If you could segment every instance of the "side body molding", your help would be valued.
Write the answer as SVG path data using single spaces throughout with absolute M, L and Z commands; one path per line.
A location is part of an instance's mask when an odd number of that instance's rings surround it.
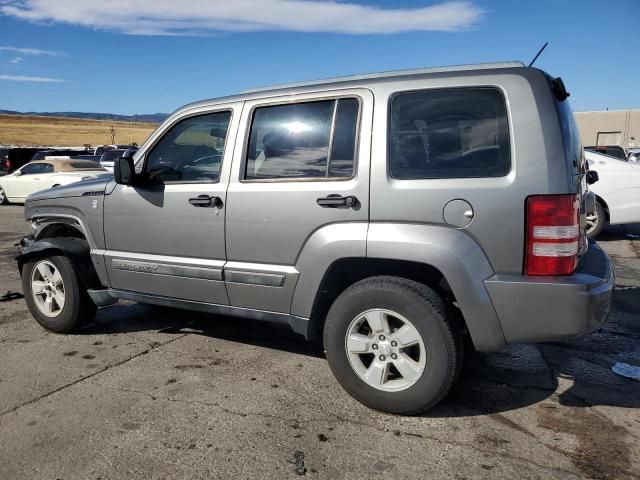
M 506 344 L 500 323 L 484 284 L 484 280 L 492 276 L 494 272 L 485 255 L 476 242 L 463 231 L 446 227 L 417 224 L 370 223 L 367 241 L 367 256 L 373 258 L 403 260 L 424 263 L 436 268 L 444 275 L 456 298 L 456 302 L 464 317 L 475 348 L 482 351 L 491 351 L 498 350 Z
M 310 318 L 317 293 L 325 274 L 334 262 L 341 259 L 351 257 L 366 257 L 366 242 L 368 226 L 367 222 L 352 222 L 332 224 L 322 227 L 314 232 L 307 240 L 296 262 L 296 268 L 300 274 L 295 290 L 291 306 L 291 314 L 296 317 L 300 317 L 306 319 Z

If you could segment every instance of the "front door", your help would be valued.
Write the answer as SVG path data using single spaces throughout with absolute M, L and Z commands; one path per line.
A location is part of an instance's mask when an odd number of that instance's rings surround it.
M 134 186 L 118 185 L 105 198 L 105 261 L 112 288 L 140 293 L 218 304 L 229 304 L 222 274 L 225 258 L 225 227 L 226 197 L 232 152 L 242 103 L 234 103 L 182 115 L 164 129 L 136 158 L 136 170 L 140 173 L 141 183 Z
M 331 226 L 351 222 L 367 222 L 369 215 L 369 165 L 373 96 L 368 89 L 352 89 L 245 102 L 240 130 L 246 134 L 244 141 L 238 140 L 228 193 L 227 228 L 227 263 L 225 267 L 225 279 L 231 304 L 240 307 L 288 313 L 298 274 L 296 263 L 307 242 L 315 234 L 323 235 Z

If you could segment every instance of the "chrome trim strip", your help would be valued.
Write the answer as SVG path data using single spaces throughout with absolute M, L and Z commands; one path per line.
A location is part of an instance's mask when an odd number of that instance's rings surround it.
M 293 266 L 273 264 L 268 264 L 245 262 L 231 261 L 227 261 L 224 266 L 226 270 L 241 271 L 248 272 L 273 273 L 277 274 L 281 273 L 286 274 L 299 274 L 298 270 Z
M 162 255 L 133 252 L 129 252 L 106 250 L 104 253 L 105 257 L 113 259 L 127 260 L 153 263 L 201 268 L 222 269 L 225 264 L 224 260 L 207 259 L 187 257 Z
M 231 271 L 225 269 L 224 274 L 225 281 L 232 283 L 237 283 L 276 287 L 283 287 L 286 278 L 284 274 L 261 273 L 253 272 Z
M 213 280 L 222 280 L 222 270 L 218 268 L 207 268 L 149 262 L 136 261 L 132 260 L 114 258 L 112 261 L 112 267 L 117 270 L 129 271 L 139 273 L 147 273 L 179 277 L 200 279 Z

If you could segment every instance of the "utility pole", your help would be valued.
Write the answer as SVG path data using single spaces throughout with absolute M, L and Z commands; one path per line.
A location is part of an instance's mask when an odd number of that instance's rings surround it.
M 113 126 L 110 127 L 111 139 L 111 144 L 115 144 L 115 130 Z

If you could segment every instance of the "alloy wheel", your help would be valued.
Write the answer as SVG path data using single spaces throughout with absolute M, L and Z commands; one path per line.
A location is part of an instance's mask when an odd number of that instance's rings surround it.
M 31 289 L 33 298 L 36 306 L 41 313 L 46 316 L 52 318 L 57 316 L 61 313 L 65 303 L 65 289 L 61 274 L 56 266 L 50 260 L 42 260 L 35 265 L 32 271 L 31 280 Z
M 361 379 L 373 388 L 384 391 L 400 391 L 411 387 L 422 377 L 426 364 L 426 351 L 423 339 L 416 327 L 404 316 L 387 309 L 371 309 L 362 313 L 352 320 L 347 330 L 345 341 L 346 353 L 352 368 Z

